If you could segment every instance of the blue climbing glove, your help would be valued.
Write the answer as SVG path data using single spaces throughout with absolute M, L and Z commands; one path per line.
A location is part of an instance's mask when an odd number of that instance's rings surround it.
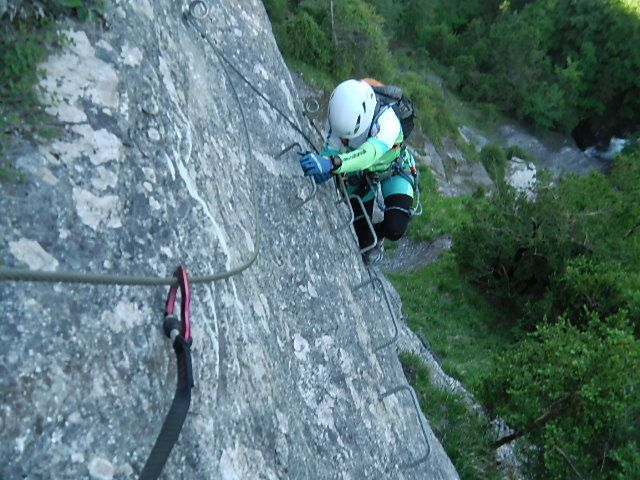
M 313 176 L 316 184 L 320 184 L 324 183 L 332 178 L 332 172 L 328 172 L 324 173 L 316 174 Z
M 333 166 L 331 161 L 326 157 L 310 152 L 305 152 L 300 159 L 300 164 L 305 176 L 313 176 L 321 174 L 331 173 Z

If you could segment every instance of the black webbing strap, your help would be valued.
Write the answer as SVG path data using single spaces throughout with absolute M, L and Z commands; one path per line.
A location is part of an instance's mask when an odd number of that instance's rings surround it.
M 154 446 L 148 458 L 140 476 L 140 480 L 156 480 L 159 476 L 179 435 L 190 406 L 191 398 L 191 390 L 194 385 L 190 351 L 191 340 L 187 341 L 181 335 L 177 335 L 172 343 L 177 359 L 177 386 L 173 401 Z

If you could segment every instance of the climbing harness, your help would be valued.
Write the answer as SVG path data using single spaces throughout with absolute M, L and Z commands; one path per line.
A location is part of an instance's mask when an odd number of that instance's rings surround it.
M 387 170 L 380 172 L 361 172 L 345 175 L 345 180 L 347 184 L 356 188 L 356 194 L 362 197 L 370 189 L 376 192 L 380 183 L 394 176 L 400 176 L 410 183 L 413 189 L 414 195 L 414 206 L 408 209 L 397 206 L 386 207 L 380 197 L 376 194 L 376 201 L 378 206 L 381 211 L 398 210 L 405 213 L 410 216 L 418 216 L 422 214 L 422 206 L 420 197 L 419 180 L 419 173 L 413 160 L 408 170 L 404 165 L 408 152 L 405 145 L 394 148 L 400 148 L 401 152 L 396 160 L 391 164 Z
M 171 286 L 167 299 L 163 327 L 165 333 L 171 340 L 177 359 L 177 385 L 172 404 L 166 416 L 160 432 L 140 476 L 140 480 L 154 480 L 159 477 L 172 449 L 178 438 L 190 406 L 191 398 L 191 390 L 194 385 L 191 356 L 191 346 L 190 303 L 191 295 L 187 271 L 185 267 L 181 266 L 174 272 L 179 282 Z M 181 300 L 180 320 L 174 313 L 178 289 L 180 290 Z

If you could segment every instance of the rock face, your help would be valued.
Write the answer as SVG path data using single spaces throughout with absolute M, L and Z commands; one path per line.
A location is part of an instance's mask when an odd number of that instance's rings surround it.
M 281 110 L 311 135 L 290 77 L 275 44 L 262 3 L 217 1 L 205 19 L 193 19 L 178 1 L 113 2 L 107 15 L 109 27 L 70 25 L 68 34 L 75 42 L 45 63 L 43 85 L 60 99 L 50 111 L 64 126 L 63 135 L 38 147 L 27 145 L 11 156 L 27 179 L 2 185 L 0 258 L 5 267 L 115 274 L 169 276 L 179 264 L 186 264 L 193 276 L 228 270 L 243 264 L 259 248 L 258 260 L 247 270 L 226 280 L 192 286 L 193 356 L 195 383 L 190 412 L 162 475 L 166 478 L 201 479 L 458 478 L 454 469 L 427 425 L 431 453 L 426 461 L 413 469 L 405 466 L 427 452 L 419 421 L 409 395 L 401 392 L 380 398 L 405 381 L 394 347 L 374 349 L 392 335 L 391 316 L 379 291 L 354 286 L 368 279 L 348 228 L 338 229 L 348 216 L 331 186 L 325 184 L 303 208 L 298 205 L 311 194 L 311 184 L 300 176 L 295 153 L 276 157 L 288 144 L 305 141 L 223 63 L 201 32 Z M 175 357 L 161 329 L 166 287 L 103 286 L 5 282 L 0 282 L 2 323 L 0 478 L 135 478 L 140 472 L 174 396 Z M 243 113 L 248 126 L 250 143 L 245 135 Z

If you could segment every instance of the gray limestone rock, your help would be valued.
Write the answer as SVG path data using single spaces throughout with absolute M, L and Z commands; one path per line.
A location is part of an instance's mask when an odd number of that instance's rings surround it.
M 302 136 L 288 125 L 223 62 L 207 39 L 278 108 L 310 135 L 293 82 L 278 51 L 262 4 L 255 0 L 214 2 L 205 19 L 193 20 L 183 2 L 141 0 L 109 4 L 108 29 L 89 24 L 68 26 L 72 44 L 46 61 L 43 86 L 60 99 L 49 111 L 65 126 L 61 136 L 38 146 L 27 144 L 10 156 L 24 174 L 25 182 L 3 183 L 0 199 L 0 257 L 5 267 L 125 275 L 170 276 L 177 265 L 186 264 L 193 276 L 225 271 L 243 264 L 258 247 L 257 262 L 240 274 L 214 283 L 193 285 L 192 298 L 194 388 L 190 412 L 164 471 L 164 478 L 201 479 L 317 479 L 458 478 L 452 465 L 427 425 L 431 455 L 415 469 L 405 466 L 427 450 L 410 396 L 400 393 L 380 399 L 382 394 L 406 382 L 394 348 L 374 349 L 392 334 L 390 314 L 379 291 L 353 288 L 367 278 L 349 229 L 338 229 L 348 216 L 330 184 L 320 187 L 315 198 L 299 209 L 312 190 L 309 181 L 300 175 L 296 154 L 276 155 L 294 141 L 308 148 Z M 0 282 L 2 352 L 0 366 L 0 478 L 135 478 L 141 471 L 173 398 L 176 372 L 174 355 L 162 331 L 162 314 L 168 287 L 104 286 L 55 283 Z

